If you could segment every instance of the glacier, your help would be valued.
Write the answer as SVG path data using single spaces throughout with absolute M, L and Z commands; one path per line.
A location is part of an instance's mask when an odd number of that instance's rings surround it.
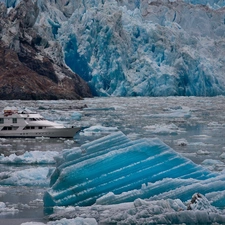
M 225 67 L 223 53 L 225 49 L 225 41 L 224 37 L 225 27 L 225 0 L 163 0 L 159 1 L 153 0 L 118 1 L 114 0 L 106 0 L 98 1 L 94 0 L 74 1 L 49 1 L 37 0 L 40 11 L 35 27 L 39 34 L 48 40 L 57 41 L 61 44 L 64 54 L 64 59 L 67 65 L 76 73 L 88 82 L 94 95 L 100 96 L 208 96 L 225 95 L 225 82 L 224 77 Z M 9 9 L 17 4 L 21 0 L 1 0 Z M 45 53 L 56 57 L 53 51 Z
M 85 5 L 81 3 L 66 22 L 58 30 L 58 38 L 64 48 L 65 60 L 68 65 L 90 84 L 94 93 L 100 96 L 157 96 L 180 95 L 211 96 L 224 94 L 224 82 L 223 75 L 224 67 L 222 50 L 224 45 L 224 10 L 221 9 L 217 11 L 206 6 L 191 5 L 181 1 L 150 1 L 136 1 L 132 3 L 125 1 L 106 1 L 102 4 L 94 1 L 87 1 Z

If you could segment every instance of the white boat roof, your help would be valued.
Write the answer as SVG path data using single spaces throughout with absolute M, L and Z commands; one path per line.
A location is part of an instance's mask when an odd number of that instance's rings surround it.
M 32 111 L 28 109 L 17 110 L 19 109 L 15 107 L 10 107 L 8 106 L 3 109 L 4 115 L 5 116 L 11 116 L 16 114 L 20 116 L 21 117 L 26 117 L 28 116 L 34 118 L 43 118 L 39 113 Z
M 8 106 L 6 107 L 2 110 L 7 111 L 9 110 L 10 112 L 10 110 L 15 111 L 19 110 L 15 107 L 10 107 Z

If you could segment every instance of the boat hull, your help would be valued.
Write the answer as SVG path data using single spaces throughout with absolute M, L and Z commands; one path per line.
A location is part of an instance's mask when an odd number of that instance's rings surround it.
M 0 137 L 9 138 L 30 138 L 41 137 L 60 138 L 73 138 L 74 136 L 81 128 L 75 127 L 71 128 L 51 128 L 40 130 L 28 130 L 30 131 L 25 130 L 18 132 L 14 131 L 0 131 Z

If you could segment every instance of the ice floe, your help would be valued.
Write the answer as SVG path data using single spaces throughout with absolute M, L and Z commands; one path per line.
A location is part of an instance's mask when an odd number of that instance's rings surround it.
M 217 209 L 210 204 L 206 197 L 201 194 L 195 193 L 189 201 L 183 202 L 178 199 L 167 199 L 151 201 L 147 199 L 141 199 L 139 198 L 132 202 L 123 203 L 111 205 L 100 205 L 96 204 L 92 206 L 84 207 L 54 207 L 54 213 L 49 217 L 53 220 L 57 220 L 51 224 L 58 224 L 60 218 L 66 217 L 67 218 L 79 217 L 89 218 L 93 218 L 100 224 L 212 224 L 215 220 L 219 223 L 225 223 L 225 217 L 222 211 Z
M 30 168 L 21 170 L 6 172 L 1 172 L 0 175 L 0 185 L 4 185 L 21 186 L 41 186 L 41 187 L 50 185 L 49 184 L 49 180 L 48 176 L 49 176 L 53 169 L 53 168 L 42 167 L 39 167 L 35 168 Z
M 0 215 L 13 214 L 18 213 L 19 210 L 14 208 L 15 207 L 7 207 L 5 203 L 4 202 L 0 202 Z
M 85 129 L 81 132 L 80 133 L 81 137 L 82 135 L 85 136 L 100 135 L 104 134 L 108 134 L 113 132 L 118 131 L 117 127 L 107 127 L 100 125 L 96 125 L 89 127 Z
M 83 218 L 77 217 L 72 219 L 68 219 L 64 218 L 56 221 L 51 221 L 47 223 L 35 222 L 27 222 L 20 224 L 23 225 L 46 225 L 44 224 L 49 225 L 96 225 L 98 224 L 94 218 Z
M 179 133 L 179 132 L 183 132 L 174 124 L 157 124 L 155 125 L 147 126 L 143 127 L 148 131 L 150 131 L 155 134 L 168 135 L 166 134 L 175 135 Z
M 56 157 L 59 153 L 55 151 L 28 151 L 21 155 L 12 154 L 8 156 L 4 156 L 4 154 L 1 154 L 0 159 L 0 163 L 9 164 L 54 164 L 55 162 L 54 157 Z

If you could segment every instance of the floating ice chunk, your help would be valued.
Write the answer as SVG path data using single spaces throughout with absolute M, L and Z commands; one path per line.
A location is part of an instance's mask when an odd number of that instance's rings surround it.
M 165 111 L 165 113 L 151 114 L 147 116 L 155 118 L 161 117 L 170 118 L 186 118 L 186 119 L 191 117 L 192 115 L 192 114 L 189 108 L 185 109 L 171 110 Z
M 221 159 L 225 159 L 225 152 L 221 154 L 220 157 Z
M 223 165 L 224 163 L 218 160 L 210 159 L 206 159 L 201 163 L 204 165 Z
M 211 138 L 211 136 L 205 135 L 196 135 L 192 136 L 193 138 L 200 139 L 207 139 Z
M 180 132 L 178 127 L 174 124 L 160 124 L 162 125 L 157 124 L 155 125 L 143 127 L 147 130 L 152 132 L 156 134 L 160 134 L 164 135 L 168 134 L 175 135 L 179 133 Z
M 206 150 L 199 150 L 195 153 L 198 155 L 208 155 L 210 153 Z
M 45 137 L 41 136 L 43 137 L 35 137 L 35 139 L 40 140 L 44 140 L 51 139 L 49 137 Z
M 0 142 L 5 142 L 7 140 L 4 138 L 0 138 Z
M 14 208 L 15 207 L 9 208 L 8 208 L 4 202 L 0 202 L 0 215 L 10 214 L 14 214 L 19 212 L 19 210 Z
M 210 144 L 202 142 L 193 142 L 189 143 L 189 145 L 196 146 L 214 146 L 214 144 Z
M 6 192 L 0 191 L 0 197 L 4 196 L 5 194 L 6 196 Z
M 208 169 L 213 171 L 214 170 L 218 170 L 216 171 L 223 170 L 225 168 L 225 164 L 221 161 L 219 160 L 209 159 L 205 159 L 202 163 L 202 165 L 208 168 Z
M 210 192 L 209 185 L 214 183 L 213 190 L 223 191 L 225 181 L 220 181 L 225 179 L 224 175 L 217 179 L 217 173 L 213 173 L 202 167 L 183 157 L 158 139 L 143 139 L 131 141 L 121 132 L 117 132 L 97 140 L 83 145 L 74 152 L 70 150 L 64 150 L 59 161 L 58 159 L 57 167 L 51 177 L 50 189 L 44 194 L 44 204 L 46 208 L 56 206 L 65 206 L 72 205 L 85 206 L 94 204 L 97 200 L 111 192 L 113 195 L 104 198 L 105 204 L 112 204 L 130 201 L 133 201 L 138 198 L 148 198 L 152 197 L 159 198 L 165 194 L 165 198 L 174 198 L 177 194 L 181 200 L 186 200 L 197 191 L 205 194 Z M 215 179 L 214 181 L 209 179 Z
M 70 139 L 64 141 L 64 143 L 68 145 L 70 145 L 74 143 L 74 140 L 68 140 Z
M 132 140 L 138 139 L 137 138 L 138 136 L 139 138 L 140 134 L 134 133 L 130 133 L 126 136 L 129 138 Z
M 55 162 L 54 157 L 56 157 L 59 153 L 55 151 L 31 151 L 29 152 L 27 151 L 22 155 L 17 156 L 16 154 L 12 154 L 8 156 L 4 156 L 3 153 L 0 157 L 0 163 L 9 164 L 54 164 Z
M 3 148 L 7 148 L 13 146 L 10 144 L 1 144 L 0 147 Z
M 94 125 L 96 126 L 92 126 L 83 130 L 84 131 L 79 133 L 81 134 L 79 135 L 90 136 L 98 134 L 102 134 L 107 133 L 105 134 L 111 133 L 117 131 L 118 131 L 117 127 L 105 127 L 101 125 Z
M 88 108 L 84 108 L 84 111 L 109 111 L 117 109 L 115 108 L 117 107 L 113 107 L 101 108 L 103 107 L 99 108 L 95 108 L 91 107 L 93 108 L 90 107 Z
M 191 200 L 189 204 L 188 205 L 187 209 L 190 210 L 205 210 L 212 212 L 218 212 L 218 210 L 210 204 L 207 198 L 201 194 L 197 193 L 193 195 Z
M 48 186 L 49 184 L 49 180 L 48 178 L 49 174 L 52 170 L 52 168 L 40 167 L 36 168 L 34 168 L 26 169 L 18 171 L 12 172 L 6 172 L 0 173 L 1 180 L 0 181 L 0 185 L 6 185 L 25 186 Z
M 94 217 L 98 222 L 100 224 L 183 224 L 211 224 L 216 221 L 216 222 L 223 223 L 225 219 L 223 212 L 210 205 L 209 201 L 203 195 L 199 194 L 194 194 L 192 199 L 188 205 L 189 209 L 187 209 L 187 205 L 179 199 L 170 199 L 151 201 L 147 199 L 142 199 L 138 198 L 132 202 L 109 205 L 95 205 L 87 207 L 54 207 L 54 214 L 50 216 L 50 220 L 57 220 L 64 217 L 68 218 L 72 218 L 76 216 Z M 201 197 L 193 199 L 196 195 Z
M 71 112 L 70 119 L 71 120 L 80 120 L 82 116 L 82 114 L 78 112 L 73 112 L 72 114 Z
M 98 224 L 96 220 L 93 218 L 85 218 L 77 217 L 73 219 L 68 219 L 64 218 L 60 220 L 55 221 L 51 221 L 46 224 L 45 223 L 37 222 L 27 222 L 20 224 L 23 225 L 96 225 Z
M 219 128 L 223 127 L 223 125 L 217 122 L 211 122 L 207 125 L 210 127 L 215 128 Z

